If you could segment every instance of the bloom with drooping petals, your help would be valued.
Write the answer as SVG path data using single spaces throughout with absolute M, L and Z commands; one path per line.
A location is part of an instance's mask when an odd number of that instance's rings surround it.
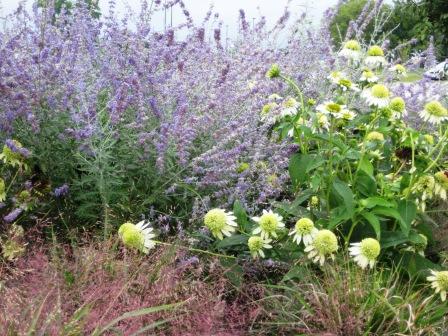
M 265 256 L 263 249 L 268 249 L 272 248 L 272 244 L 271 246 L 270 244 L 272 240 L 267 238 L 263 238 L 259 236 L 253 236 L 248 239 L 248 244 L 249 250 L 251 254 L 254 259 L 258 258 L 260 255 L 263 259 Z
M 152 239 L 156 236 L 153 232 L 152 234 L 153 228 L 150 227 L 148 222 L 140 221 L 139 223 L 135 224 L 128 222 L 121 225 L 118 231 L 118 234 L 122 241 L 125 246 L 129 248 L 133 248 L 138 250 L 146 254 L 155 246 L 155 242 Z
M 379 242 L 375 239 L 371 238 L 367 238 L 358 243 L 352 243 L 350 249 L 349 247 L 349 252 L 352 257 L 354 257 L 354 261 L 364 270 L 368 265 L 372 269 L 380 253 L 381 249 Z
M 402 75 L 405 76 L 406 74 L 406 69 L 403 65 L 399 64 L 396 64 L 391 67 L 388 69 L 392 72 L 393 72 L 398 75 Z
M 367 66 L 373 69 L 375 69 L 387 65 L 387 62 L 384 56 L 384 53 L 381 47 L 374 45 L 375 46 L 371 46 L 367 52 L 367 56 L 364 61 L 366 65 Z
M 327 77 L 332 83 L 337 84 L 338 84 L 339 80 L 345 78 L 345 74 L 339 71 L 332 71 L 328 77 Z
M 360 59 L 361 55 L 361 47 L 357 40 L 350 40 L 345 43 L 343 48 L 342 49 L 339 53 L 340 56 L 347 58 L 347 59 L 356 61 Z
M 364 90 L 362 94 L 362 96 L 370 106 L 376 106 L 380 108 L 383 108 L 388 106 L 390 102 L 390 93 L 389 89 L 385 86 L 381 84 L 376 84 L 370 88 Z
M 338 249 L 338 243 L 337 238 L 334 233 L 328 230 L 321 230 L 316 233 L 312 243 L 306 247 L 304 251 L 308 253 L 308 257 L 315 262 L 319 262 L 322 266 L 328 257 L 334 260 L 334 254 Z
M 444 171 L 440 171 L 435 174 L 435 181 L 436 181 L 434 189 L 435 194 L 439 196 L 442 200 L 447 200 L 448 180 L 448 175 L 447 177 L 448 172 Z
M 367 69 L 363 71 L 360 78 L 360 81 L 365 82 L 372 83 L 376 83 L 379 79 L 371 70 Z
M 427 277 L 427 281 L 431 282 L 431 287 L 434 288 L 436 293 L 440 293 L 441 300 L 444 302 L 446 299 L 448 288 L 448 271 L 437 271 L 431 270 L 431 276 Z
M 314 237 L 317 233 L 318 231 L 317 227 L 316 229 L 312 220 L 308 218 L 300 218 L 296 223 L 293 230 L 288 234 L 290 235 L 294 235 L 293 237 L 293 241 L 297 243 L 299 245 L 303 238 L 303 242 L 305 246 L 307 246 L 312 243 Z
M 423 110 L 420 113 L 421 118 L 425 121 L 427 121 L 432 124 L 439 124 L 444 121 L 448 119 L 448 111 L 440 102 L 436 101 L 431 101 L 425 105 Z
M 209 211 L 204 217 L 204 222 L 205 226 L 209 229 L 213 236 L 221 240 L 226 236 L 231 236 L 231 233 L 235 231 L 235 227 L 237 226 L 236 219 L 232 212 L 227 212 L 222 209 L 217 208 Z
M 395 97 L 390 101 L 389 108 L 392 110 L 394 119 L 395 118 L 399 118 L 402 115 L 407 115 L 406 105 L 404 100 L 400 97 Z
M 253 231 L 253 234 L 261 234 L 261 238 L 277 237 L 277 231 L 281 229 L 285 226 L 283 222 L 282 223 L 283 217 L 275 213 L 270 210 L 269 211 L 263 210 L 263 214 L 259 217 L 253 217 L 251 218 L 260 225 Z

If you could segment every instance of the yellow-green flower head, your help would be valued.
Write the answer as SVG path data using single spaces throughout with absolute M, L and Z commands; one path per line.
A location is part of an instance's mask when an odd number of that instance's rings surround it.
M 395 64 L 397 65 L 393 65 L 390 69 L 390 71 L 395 72 L 397 74 L 401 75 L 405 75 L 406 73 L 406 69 L 403 65 L 399 64 Z
M 310 97 L 307 101 L 307 104 L 310 106 L 314 106 L 316 104 L 316 100 L 311 98 Z
M 379 79 L 375 74 L 375 73 L 368 69 L 367 69 L 363 71 L 360 78 L 360 81 L 364 82 L 373 83 L 377 82 Z
M 435 174 L 435 181 L 436 181 L 434 189 L 435 194 L 438 195 L 441 199 L 446 200 L 447 198 L 448 183 L 448 179 L 447 172 L 443 171 L 440 171 Z
M 237 169 L 238 174 L 239 173 L 242 173 L 250 168 L 250 167 L 249 163 L 245 162 L 241 162 Z
M 28 190 L 24 190 L 22 191 L 18 194 L 17 199 L 20 203 L 23 203 L 27 201 L 31 196 L 30 192 Z
M 336 103 L 332 101 L 328 101 L 321 104 L 319 104 L 316 108 L 317 111 L 324 114 L 329 114 L 335 117 L 338 117 L 342 112 L 347 110 L 345 105 L 341 105 Z
M 362 94 L 362 96 L 370 106 L 376 106 L 382 108 L 389 106 L 390 100 L 390 93 L 389 89 L 385 86 L 381 84 L 376 84 L 369 88 L 364 90 Z
M 312 196 L 310 201 L 310 205 L 314 207 L 317 207 L 319 204 L 319 198 L 316 196 Z
M 352 111 L 345 109 L 341 112 L 341 113 L 336 116 L 336 118 L 341 119 L 348 121 L 352 120 L 356 117 L 356 113 Z
M 330 125 L 327 115 L 323 113 L 316 113 L 317 123 L 319 128 L 326 129 L 328 129 Z
M 367 266 L 373 267 L 380 253 L 381 249 L 379 242 L 375 239 L 371 238 L 367 238 L 358 243 L 352 243 L 349 249 L 349 254 L 353 257 L 355 262 L 364 270 Z
M 338 84 L 339 80 L 346 77 L 343 72 L 337 71 L 332 71 L 328 77 L 327 77 L 332 83 L 337 84 Z
M 350 40 L 345 43 L 344 48 L 350 49 L 351 50 L 360 51 L 361 49 L 361 47 L 357 40 Z
M 427 247 L 428 243 L 428 239 L 424 234 L 420 234 L 418 235 L 422 238 L 422 242 L 420 243 L 415 244 L 416 247 L 418 252 L 422 255 L 424 256 L 424 251 Z
M 404 100 L 400 97 L 395 97 L 390 101 L 389 108 L 396 112 L 403 114 L 406 114 L 406 105 Z
M 6 189 L 5 182 L 1 177 L 0 180 L 0 202 L 3 202 L 6 198 Z
M 152 229 L 147 222 L 142 221 L 134 225 L 134 224 L 127 222 L 121 225 L 118 231 L 119 236 L 124 244 L 127 248 L 134 249 L 138 250 L 143 253 L 148 253 L 150 249 L 154 248 L 155 244 L 153 240 L 152 240 L 155 236 Z
M 373 132 L 368 133 L 366 137 L 367 142 L 368 141 L 375 142 L 383 142 L 384 140 L 384 135 L 382 133 L 375 131 L 371 131 Z
M 281 74 L 279 65 L 277 64 L 273 64 L 266 74 L 266 77 L 269 78 L 278 78 L 280 75 Z
M 377 45 L 373 45 L 368 49 L 367 54 L 369 56 L 384 56 L 384 52 L 382 48 L 381 47 Z
M 353 84 L 352 83 L 351 81 L 345 78 L 341 78 L 343 79 L 340 79 L 338 83 L 344 90 L 349 89 L 351 88 Z
M 427 103 L 424 108 L 420 113 L 420 115 L 423 120 L 428 122 L 432 124 L 439 124 L 444 121 L 448 119 L 448 111 L 440 102 L 436 101 L 432 101 L 428 103 Z
M 266 104 L 262 107 L 261 115 L 263 116 L 267 116 L 272 110 L 273 109 L 277 106 L 277 104 L 273 102 Z
M 343 48 L 339 53 L 339 55 L 346 58 L 350 60 L 359 60 L 361 56 L 361 47 L 359 43 L 355 40 L 350 40 L 345 43 Z
M 281 117 L 290 116 L 295 115 L 297 113 L 297 109 L 301 106 L 300 105 L 297 100 L 291 97 L 287 99 L 282 103 Z
M 426 278 L 430 283 L 431 281 L 431 287 L 434 288 L 436 293 L 440 293 L 441 300 L 444 302 L 446 299 L 448 288 L 448 271 L 436 271 L 432 270 L 431 273 L 432 275 Z
M 270 244 L 272 240 L 271 239 L 263 238 L 259 236 L 253 236 L 248 239 L 248 247 L 251 254 L 254 259 L 258 258 L 260 255 L 263 259 L 265 256 L 263 249 L 268 249 L 272 248 L 272 244 L 271 246 Z
M 283 217 L 275 213 L 270 210 L 269 211 L 263 210 L 262 216 L 258 217 L 252 217 L 253 220 L 258 223 L 259 226 L 253 231 L 253 234 L 261 234 L 262 239 L 272 237 L 277 238 L 277 231 L 283 229 L 285 225 L 282 221 Z
M 386 59 L 384 57 L 384 52 L 381 47 L 375 45 L 370 47 L 367 53 L 367 56 L 364 61 L 366 65 L 367 66 L 373 69 L 374 69 L 385 66 L 387 63 Z
M 318 231 L 315 227 L 314 223 L 311 219 L 307 218 L 300 218 L 296 223 L 293 230 L 288 234 L 290 235 L 294 235 L 293 240 L 293 242 L 295 242 L 299 245 L 303 238 L 303 241 L 305 246 L 306 246 L 310 245 L 313 241 L 313 237 L 314 238 Z
M 322 266 L 328 256 L 329 257 L 334 260 L 334 254 L 338 249 L 338 243 L 337 238 L 334 233 L 328 230 L 321 230 L 316 233 L 312 243 L 306 247 L 304 251 L 308 253 L 308 257 L 315 262 L 319 262 Z
M 235 231 L 237 226 L 236 222 L 236 218 L 232 212 L 228 212 L 222 209 L 216 208 L 209 211 L 204 217 L 204 223 L 214 237 L 221 240 L 226 236 L 230 236 Z
M 429 134 L 425 134 L 423 137 L 426 142 L 431 145 L 435 144 L 434 143 L 434 138 L 433 136 Z

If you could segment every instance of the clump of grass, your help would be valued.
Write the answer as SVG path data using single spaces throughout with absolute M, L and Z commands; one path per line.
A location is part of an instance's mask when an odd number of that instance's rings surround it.
M 326 264 L 321 273 L 304 266 L 295 271 L 299 281 L 288 280 L 278 285 L 268 285 L 267 290 L 271 293 L 263 299 L 265 310 L 272 313 L 258 324 L 279 334 L 286 334 L 292 332 L 308 335 L 342 335 L 346 336 L 369 335 L 440 335 L 447 327 L 448 321 L 447 316 L 448 310 L 446 306 L 440 304 L 439 297 L 434 295 L 428 288 L 409 281 L 395 269 L 380 268 L 372 271 L 365 271 L 346 261 L 333 264 Z
M 150 333 L 176 335 L 243 335 L 256 308 L 241 301 L 241 295 L 228 295 L 236 291 L 224 276 L 224 269 L 216 263 L 189 257 L 185 252 L 172 247 L 156 248 L 148 257 L 117 248 L 115 241 L 110 240 L 102 243 L 92 243 L 76 247 L 67 247 L 60 244 L 53 245 L 50 250 L 34 247 L 32 252 L 14 263 L 2 264 L 0 271 L 2 281 L 0 290 L 2 299 L 0 303 L 0 335 L 46 334 L 51 335 L 99 335 L 114 331 L 126 335 Z

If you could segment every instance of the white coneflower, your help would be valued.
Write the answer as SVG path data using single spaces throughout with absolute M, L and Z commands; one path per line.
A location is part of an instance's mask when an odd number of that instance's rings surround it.
M 379 79 L 371 70 L 367 69 L 363 71 L 360 78 L 360 81 L 365 82 L 372 83 L 376 83 Z
M 344 109 L 336 116 L 336 118 L 341 119 L 348 121 L 353 120 L 356 116 L 357 114 L 354 112 L 350 110 Z
M 327 77 L 332 83 L 337 84 L 338 84 L 339 80 L 346 77 L 345 74 L 339 71 L 332 71 L 328 77 Z
M 141 221 L 134 225 L 133 223 L 127 222 L 121 225 L 118 231 L 118 233 L 124 245 L 129 248 L 134 248 L 144 253 L 148 253 L 150 249 L 154 248 L 155 243 L 152 239 L 156 236 L 153 232 L 153 228 L 151 228 L 149 222 Z
M 366 65 L 367 66 L 373 69 L 386 66 L 387 62 L 384 56 L 384 53 L 381 47 L 374 45 L 375 46 L 371 46 L 367 52 L 367 56 L 364 61 Z
M 290 97 L 283 102 L 282 106 L 281 113 L 280 112 L 281 117 L 290 116 L 292 116 L 296 114 L 298 109 L 300 106 L 299 102 L 295 99 Z
M 376 106 L 380 108 L 383 108 L 388 106 L 390 102 L 390 93 L 389 89 L 385 86 L 381 84 L 376 84 L 369 88 L 365 89 L 362 94 L 362 96 L 370 106 Z
M 343 48 L 342 49 L 339 53 L 339 55 L 346 58 L 350 60 L 357 61 L 361 58 L 361 47 L 357 40 L 350 40 L 345 43 Z
M 204 222 L 205 226 L 209 229 L 213 236 L 221 240 L 226 236 L 230 236 L 235 231 L 237 226 L 236 219 L 232 212 L 228 212 L 222 209 L 217 208 L 209 211 L 207 213 L 204 217 Z
M 403 65 L 399 64 L 396 64 L 389 68 L 389 71 L 393 72 L 397 75 L 407 76 L 406 75 L 406 69 Z
M 423 120 L 433 124 L 439 124 L 444 121 L 448 119 L 448 111 L 440 102 L 436 101 L 431 101 L 425 105 L 423 110 L 420 113 L 420 115 Z
M 427 277 L 427 281 L 431 282 L 431 287 L 434 288 L 436 293 L 440 293 L 441 300 L 444 302 L 446 299 L 448 288 L 448 271 L 437 271 L 431 270 L 431 276 Z
M 290 235 L 294 235 L 293 238 L 293 242 L 295 242 L 299 245 L 302 240 L 303 240 L 304 245 L 307 246 L 312 243 L 314 237 L 317 233 L 318 231 L 317 227 L 316 229 L 312 220 L 308 218 L 300 218 L 296 223 L 293 230 L 288 234 Z
M 393 118 L 398 119 L 402 116 L 408 115 L 407 114 L 406 105 L 404 100 L 400 97 L 395 97 L 390 101 L 389 108 L 391 109 Z
M 271 246 L 270 244 L 272 240 L 267 238 L 265 239 L 259 236 L 253 236 L 248 239 L 248 247 L 251 254 L 254 259 L 258 258 L 260 255 L 263 259 L 265 256 L 263 249 L 268 249 L 272 248 L 272 244 Z
M 379 242 L 375 239 L 371 238 L 367 238 L 358 243 L 352 243 L 349 249 L 349 253 L 353 258 L 356 263 L 364 270 L 368 265 L 372 269 L 380 253 L 381 249 Z
M 308 253 L 308 257 L 317 263 L 318 261 L 322 266 L 328 257 L 334 260 L 334 254 L 338 249 L 338 244 L 337 239 L 334 233 L 328 230 L 320 230 L 315 235 L 312 243 L 306 247 L 304 251 Z
M 343 91 L 351 90 L 356 92 L 360 91 L 360 90 L 356 84 L 352 83 L 349 79 L 345 78 L 341 78 L 337 83 L 338 85 L 342 90 Z
M 322 129 L 328 130 L 330 125 L 328 118 L 324 113 L 316 113 L 316 116 L 317 128 Z
M 444 171 L 440 171 L 435 174 L 435 181 L 434 193 L 444 200 L 447 200 L 448 180 L 448 175 L 447 177 L 448 172 Z
M 285 227 L 285 225 L 282 221 L 283 217 L 275 213 L 270 210 L 269 211 L 263 210 L 262 216 L 258 217 L 252 217 L 253 220 L 258 223 L 259 226 L 253 231 L 253 234 L 261 234 L 262 239 L 272 237 L 277 238 L 277 231 Z
M 324 114 L 329 114 L 335 117 L 337 117 L 342 113 L 349 110 L 347 110 L 345 105 L 341 105 L 331 101 L 327 101 L 322 104 L 318 105 L 316 108 L 317 111 Z

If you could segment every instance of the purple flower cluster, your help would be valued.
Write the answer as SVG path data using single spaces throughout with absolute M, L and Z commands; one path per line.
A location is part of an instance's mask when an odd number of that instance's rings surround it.
M 53 194 L 56 198 L 64 197 L 65 196 L 69 193 L 69 188 L 68 184 L 63 184 L 63 185 L 54 189 Z
M 14 141 L 15 140 L 7 139 L 5 142 L 5 144 L 12 152 L 17 153 L 26 158 L 28 158 L 31 154 L 31 152 L 27 149 L 23 147 L 19 146 L 18 147 Z

